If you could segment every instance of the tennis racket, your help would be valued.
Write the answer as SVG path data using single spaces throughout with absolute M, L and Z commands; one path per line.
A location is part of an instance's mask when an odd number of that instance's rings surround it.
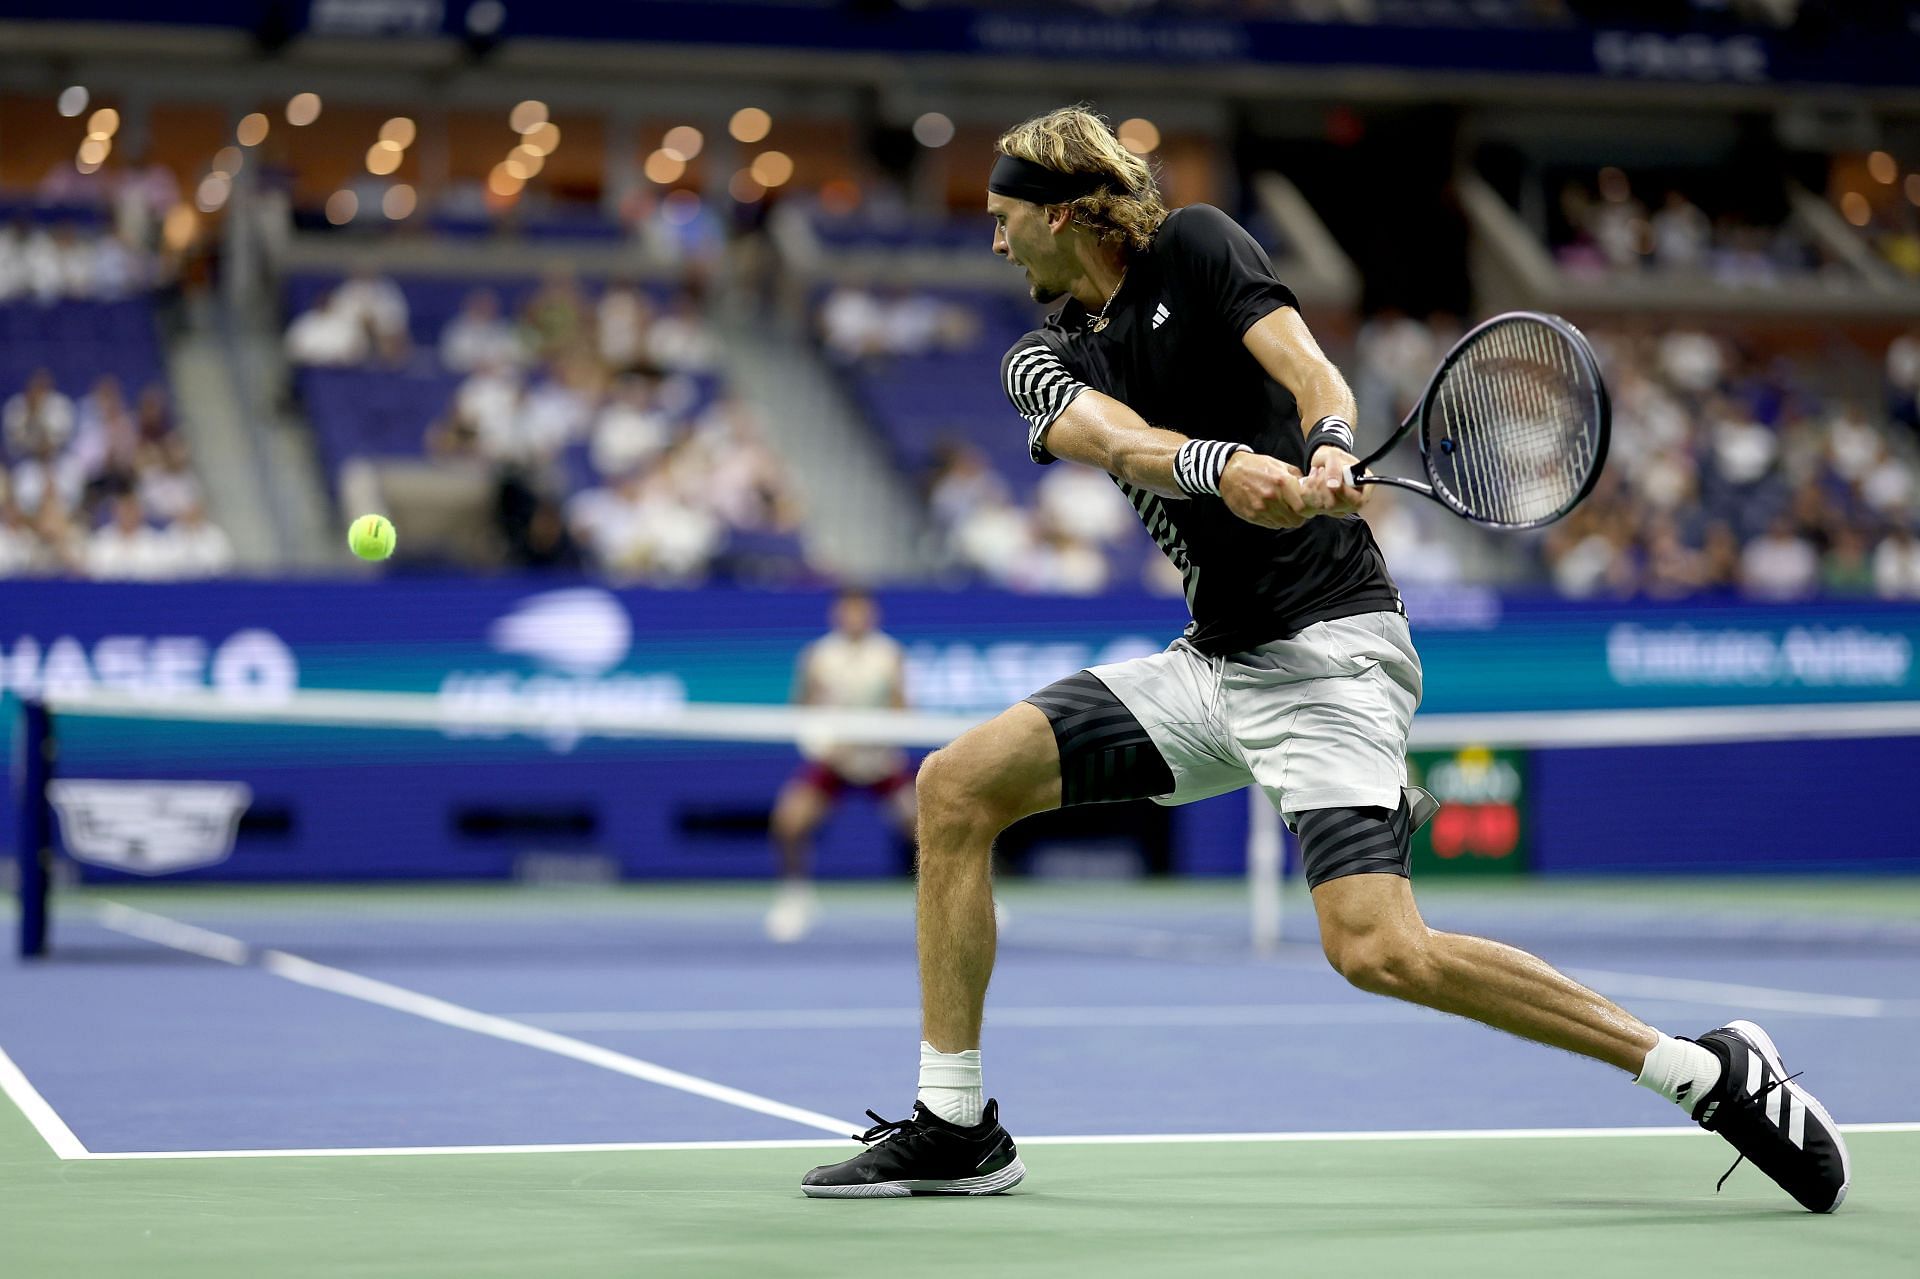
M 1393 484 L 1436 500 L 1466 519 L 1497 529 L 1531 529 L 1554 522 L 1570 512 L 1594 487 L 1604 463 L 1610 439 L 1610 404 L 1593 351 L 1579 331 L 1558 316 L 1512 311 L 1484 321 L 1459 340 L 1438 367 L 1420 401 L 1389 440 L 1362 461 L 1356 472 L 1378 461 L 1415 430 L 1426 480 L 1379 475 L 1356 475 L 1356 483 Z

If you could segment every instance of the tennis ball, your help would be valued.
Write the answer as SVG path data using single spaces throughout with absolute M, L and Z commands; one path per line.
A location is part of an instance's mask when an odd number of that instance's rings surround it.
M 377 514 L 368 514 L 355 519 L 349 528 L 347 540 L 349 547 L 356 556 L 369 561 L 383 560 L 392 555 L 396 544 L 396 531 L 389 519 Z

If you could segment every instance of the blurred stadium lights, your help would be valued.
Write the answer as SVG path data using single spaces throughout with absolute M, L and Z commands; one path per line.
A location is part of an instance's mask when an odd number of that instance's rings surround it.
M 750 167 L 750 173 L 754 180 L 768 188 L 775 188 L 784 184 L 792 178 L 794 171 L 794 163 L 788 155 L 778 150 L 771 150 L 762 153 L 754 159 Z
M 560 127 L 547 120 L 524 134 L 520 145 L 532 153 L 544 156 L 552 154 L 558 147 L 561 136 Z
M 267 137 L 270 130 L 270 120 L 264 113 L 255 111 L 242 118 L 236 129 L 236 138 L 242 147 L 257 147 Z
M 1134 117 L 1124 121 L 1118 126 L 1116 133 L 1123 146 L 1136 155 L 1146 155 L 1158 149 L 1161 141 L 1160 131 L 1152 121 L 1141 117 Z
M 745 107 L 734 112 L 729 123 L 729 133 L 734 140 L 747 144 L 757 143 L 767 137 L 771 128 L 772 120 L 769 112 L 757 107 Z
M 514 148 L 509 154 L 507 162 L 510 168 L 517 166 L 519 174 L 523 179 L 530 179 L 538 175 L 544 167 L 544 157 L 542 153 L 523 144 Z
M 660 185 L 668 185 L 679 180 L 684 174 L 687 166 L 684 160 L 662 149 L 650 153 L 643 165 L 643 172 L 648 180 Z
M 382 197 L 382 211 L 388 219 L 398 221 L 409 217 L 415 210 L 417 203 L 416 192 L 410 184 L 399 183 L 390 187 Z
M 383 123 L 378 134 L 380 141 L 392 144 L 403 151 L 413 143 L 417 135 L 417 130 L 414 120 L 404 116 L 396 116 Z
M 120 116 L 117 110 L 109 107 L 96 110 L 88 119 L 88 138 L 106 140 L 114 136 L 120 126 Z
M 1905 180 L 1904 189 L 1909 201 L 1915 205 L 1920 207 L 1920 172 L 1908 174 Z
M 504 200 L 518 197 L 524 186 L 524 178 L 513 172 L 510 161 L 502 161 L 491 169 L 488 180 L 488 189 L 495 196 Z
M 201 212 L 209 213 L 216 212 L 224 206 L 230 196 L 232 188 L 231 177 L 216 170 L 203 178 L 196 188 L 195 203 Z
M 683 161 L 691 161 L 699 155 L 704 143 L 704 137 L 698 129 L 688 125 L 681 125 L 669 129 L 664 136 L 660 150 Z
M 62 91 L 57 100 L 57 107 L 60 115 L 69 118 L 75 117 L 85 110 L 90 100 L 89 92 L 84 86 L 72 85 Z
M 1858 191 L 1848 191 L 1841 198 L 1841 210 L 1845 218 L 1855 227 L 1865 227 L 1871 220 L 1871 207 L 1866 197 Z
M 231 178 L 240 172 L 244 163 L 243 153 L 238 147 L 226 146 L 216 152 L 210 167 L 215 172 Z
M 514 132 L 525 135 L 549 122 L 549 109 L 543 101 L 529 99 L 522 101 L 512 108 L 509 117 L 509 123 Z
M 357 195 L 351 190 L 342 189 L 334 192 L 325 203 L 325 214 L 330 224 L 341 227 L 352 221 L 358 212 L 359 203 Z
M 1880 184 L 1893 185 L 1898 179 L 1898 167 L 1893 156 L 1886 151 L 1878 150 L 1871 153 L 1868 159 L 1868 168 L 1870 176 Z
M 861 202 L 861 191 L 858 184 L 848 178 L 835 178 L 824 183 L 816 194 L 821 208 L 827 213 L 838 216 L 844 216 L 853 212 Z
M 919 116 L 912 125 L 913 136 L 921 145 L 931 149 L 943 147 L 952 141 L 955 134 L 955 126 L 949 117 L 939 112 L 928 112 Z
M 387 176 L 397 171 L 402 161 L 404 153 L 400 147 L 388 141 L 378 141 L 369 148 L 365 160 L 367 170 L 377 176 Z
M 162 241 L 167 248 L 175 252 L 182 251 L 191 244 L 199 228 L 199 218 L 194 209 L 182 202 L 171 208 L 165 216 L 162 226 Z
M 304 127 L 313 123 L 319 116 L 322 109 L 322 101 L 318 94 L 310 92 L 303 92 L 293 95 L 289 100 L 285 112 L 288 123 L 295 127 Z
M 102 165 L 111 151 L 111 143 L 104 137 L 90 136 L 80 144 L 77 153 L 78 165 L 85 171 L 90 172 Z

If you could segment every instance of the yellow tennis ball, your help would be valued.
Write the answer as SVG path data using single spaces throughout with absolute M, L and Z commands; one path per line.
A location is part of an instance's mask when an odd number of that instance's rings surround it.
M 393 554 L 396 542 L 396 532 L 393 525 L 386 517 L 376 514 L 368 514 L 355 519 L 349 529 L 347 542 L 354 555 L 369 561 L 384 560 Z

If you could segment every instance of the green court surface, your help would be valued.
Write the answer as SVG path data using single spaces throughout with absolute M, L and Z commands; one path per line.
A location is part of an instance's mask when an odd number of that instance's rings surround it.
M 1024 1275 L 1546 1275 L 1565 1278 L 1646 1273 L 1885 1277 L 1920 1274 L 1920 1133 L 1855 1133 L 1855 1189 L 1840 1214 L 1821 1218 L 1798 1210 L 1759 1174 L 1744 1168 L 1715 1196 L 1727 1148 L 1706 1135 L 1029 1146 L 1029 1181 L 1009 1196 L 966 1200 L 810 1201 L 798 1194 L 797 1177 L 810 1163 L 851 1147 L 781 1149 L 59 1162 L 13 1108 L 0 1111 L 0 1273 L 16 1276 L 466 1276 L 1019 1274 Z

